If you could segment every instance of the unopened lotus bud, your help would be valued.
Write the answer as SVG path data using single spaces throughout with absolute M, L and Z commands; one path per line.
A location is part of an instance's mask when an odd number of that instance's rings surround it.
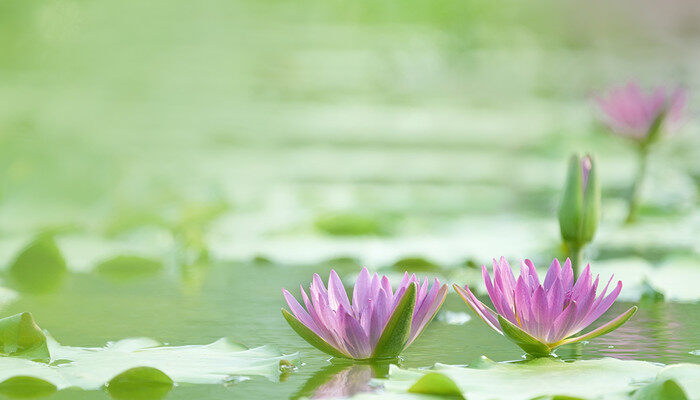
M 562 237 L 567 242 L 582 246 L 592 240 L 600 219 L 600 206 L 601 200 L 600 185 L 598 181 L 593 159 L 588 155 L 581 157 L 574 155 L 570 160 L 566 184 L 559 212 L 559 220 Z

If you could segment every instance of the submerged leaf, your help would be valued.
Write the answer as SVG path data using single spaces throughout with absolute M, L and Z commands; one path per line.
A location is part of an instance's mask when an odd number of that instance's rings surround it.
M 0 319 L 0 355 L 18 357 L 39 361 L 48 361 L 50 357 L 49 354 L 46 337 L 35 322 L 31 314 L 27 312 Z

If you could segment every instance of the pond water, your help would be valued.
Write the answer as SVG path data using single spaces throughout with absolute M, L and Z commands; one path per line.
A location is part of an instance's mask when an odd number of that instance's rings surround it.
M 225 263 L 199 266 L 197 271 L 170 271 L 152 275 L 116 278 L 97 274 L 68 274 L 49 294 L 25 293 L 4 311 L 8 314 L 30 310 L 39 324 L 64 345 L 99 347 L 112 340 L 144 336 L 174 345 L 210 343 L 225 335 L 250 347 L 273 344 L 286 354 L 299 352 L 302 363 L 291 373 L 283 375 L 280 382 L 271 382 L 262 377 L 225 385 L 178 385 L 168 395 L 168 399 L 273 398 L 295 398 L 303 395 L 320 398 L 367 389 L 366 382 L 373 376 L 387 372 L 381 368 L 356 367 L 357 371 L 345 369 L 349 364 L 329 362 L 329 357 L 310 346 L 296 335 L 280 315 L 280 308 L 284 305 L 280 288 L 294 289 L 301 283 L 306 286 L 313 272 L 328 273 L 329 265 L 277 266 L 266 263 Z M 638 313 L 623 328 L 584 344 L 567 345 L 556 352 L 564 360 L 589 359 L 609 356 L 663 363 L 697 362 L 697 356 L 690 353 L 700 346 L 700 304 L 642 303 Z M 496 361 L 519 360 L 522 354 L 519 348 L 493 332 L 475 316 L 462 325 L 450 324 L 438 315 L 419 340 L 403 353 L 402 366 L 427 367 L 437 362 L 451 364 L 468 364 L 483 354 Z M 72 389 L 54 394 L 51 398 L 108 398 L 106 391 L 77 391 Z M 450 292 L 441 311 L 471 314 L 456 294 Z M 617 303 L 601 320 L 624 311 L 630 304 Z M 355 267 L 340 267 L 339 273 L 350 275 L 357 272 Z

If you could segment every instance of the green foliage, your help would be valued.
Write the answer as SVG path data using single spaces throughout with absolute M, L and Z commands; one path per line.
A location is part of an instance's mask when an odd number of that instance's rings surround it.
M 48 362 L 50 357 L 47 345 L 47 338 L 35 322 L 31 314 L 27 312 L 0 319 L 0 355 L 5 356 L 19 357 L 32 360 Z
M 172 388 L 174 383 L 172 379 L 161 371 L 157 369 L 149 367 L 135 367 L 121 373 L 113 378 L 107 383 L 106 388 L 111 397 L 116 400 L 158 400 L 163 398 L 169 393 Z
M 50 291 L 56 288 L 61 283 L 65 276 L 67 270 L 65 261 L 61 253 L 52 237 L 47 235 L 40 235 L 25 248 L 21 251 L 9 268 L 9 273 L 13 283 L 17 285 L 20 290 L 30 292 L 40 293 Z
M 506 319 L 499 315 L 498 318 L 499 323 L 504 335 L 520 347 L 527 353 L 536 357 L 546 357 L 551 354 L 552 348 L 533 337 Z
M 377 218 L 366 215 L 346 213 L 336 213 L 334 214 L 327 214 L 319 216 L 314 223 L 316 228 L 320 231 L 329 235 L 338 236 L 356 236 L 379 235 L 385 235 L 389 233 L 388 226 Z
M 674 381 L 669 379 L 670 380 L 662 380 L 654 382 L 637 390 L 632 397 L 632 400 L 688 400 L 688 399 L 682 388 Z
M 416 387 L 420 388 L 420 393 L 435 395 L 448 394 L 455 395 L 459 394 L 468 399 L 517 400 L 546 399 L 593 399 L 602 397 L 614 399 L 626 399 L 631 392 L 637 388 L 636 382 L 653 380 L 663 367 L 647 362 L 608 358 L 570 362 L 565 362 L 551 358 L 541 358 L 525 361 L 506 363 L 498 363 L 483 357 L 478 361 L 469 367 L 465 367 L 437 364 L 430 370 L 421 370 L 392 368 L 388 379 L 383 381 L 388 392 L 406 394 L 406 397 L 396 396 L 397 399 L 411 399 L 408 395 Z
M 393 268 L 402 272 L 405 271 L 436 271 L 441 269 L 441 266 L 427 259 L 420 257 L 406 257 L 398 260 L 393 264 Z
M 396 358 L 405 347 L 409 339 L 417 292 L 417 285 L 413 283 L 408 286 L 404 295 L 396 306 L 390 319 L 388 320 L 375 348 L 372 358 L 377 359 L 389 359 Z
M 94 268 L 98 273 L 116 280 L 127 280 L 154 275 L 163 270 L 163 265 L 161 261 L 134 255 L 120 255 L 101 262 Z
M 282 313 L 285 319 L 296 333 L 310 344 L 320 350 L 335 357 L 346 358 L 348 356 L 337 350 L 303 324 L 295 317 L 286 310 L 282 308 Z
M 407 391 L 411 393 L 430 394 L 445 396 L 450 396 L 454 398 L 465 399 L 456 383 L 446 376 L 439 373 L 431 372 L 426 374 L 412 385 Z

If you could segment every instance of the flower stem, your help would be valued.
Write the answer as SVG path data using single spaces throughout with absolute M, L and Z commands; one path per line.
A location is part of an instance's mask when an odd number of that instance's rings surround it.
M 646 174 L 648 159 L 648 151 L 646 146 L 640 146 L 638 152 L 638 167 L 637 171 L 628 202 L 628 213 L 625 222 L 628 224 L 635 222 L 639 206 L 639 202 L 641 193 L 641 187 Z
M 577 244 L 578 243 L 568 242 L 568 248 L 569 252 L 568 256 L 571 261 L 574 274 L 574 280 L 578 279 L 580 270 L 581 269 L 580 265 L 583 259 L 583 245 Z

